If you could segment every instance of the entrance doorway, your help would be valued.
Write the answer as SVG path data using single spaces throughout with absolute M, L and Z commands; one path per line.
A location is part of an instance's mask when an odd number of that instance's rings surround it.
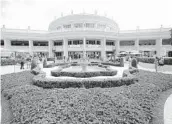
M 172 51 L 169 51 L 168 53 L 168 57 L 172 57 Z

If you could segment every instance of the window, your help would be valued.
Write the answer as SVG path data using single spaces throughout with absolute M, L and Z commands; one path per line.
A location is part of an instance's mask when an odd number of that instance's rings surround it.
M 120 41 L 120 46 L 134 46 L 135 45 L 135 41 L 131 40 L 132 41 L 128 40 L 124 40 L 126 41 Z
M 71 24 L 67 24 L 69 25 L 63 25 L 63 29 L 64 28 L 66 29 L 71 28 Z
M 103 24 L 99 24 L 98 23 L 97 28 L 101 29 L 105 29 L 106 27 L 107 26 Z
M 74 27 L 77 28 L 82 28 L 83 26 L 83 24 L 81 23 L 78 23 L 74 24 Z
M 93 23 L 86 23 L 85 26 L 87 28 L 94 28 L 95 26 L 95 24 Z
M 162 39 L 162 45 L 172 45 L 172 38 L 168 39 Z
M 4 46 L 4 40 L 1 40 L 1 46 Z
M 48 46 L 48 41 L 33 41 L 33 46 Z
M 97 41 L 97 45 L 100 45 L 100 41 L 98 39 Z
M 145 45 L 155 45 L 156 44 L 156 40 L 139 40 L 139 44 L 140 46 Z
M 114 41 L 112 40 L 106 40 L 106 45 L 109 46 L 114 46 Z
M 57 41 L 59 40 L 55 41 L 54 42 L 54 46 L 62 46 L 63 45 L 63 41 L 61 40 Z
M 29 41 L 17 40 L 11 40 L 11 46 L 29 46 Z
M 72 41 L 68 41 L 68 45 L 72 45 Z
M 69 40 L 68 43 L 68 45 L 79 45 L 83 44 L 83 40 Z

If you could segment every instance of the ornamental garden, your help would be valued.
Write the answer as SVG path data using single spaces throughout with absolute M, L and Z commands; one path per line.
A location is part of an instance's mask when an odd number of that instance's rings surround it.
M 123 59 L 121 59 L 117 62 L 89 62 L 83 59 L 81 62 L 67 62 L 49 63 L 50 58 L 48 58 L 43 61 L 43 66 L 41 67 L 37 64 L 36 59 L 33 59 L 31 65 L 31 70 L 15 73 L 3 75 L 1 77 L 1 93 L 9 103 L 9 105 L 12 116 L 10 123 L 15 124 L 28 124 L 32 123 L 39 124 L 152 124 L 157 114 L 153 112 L 160 95 L 167 90 L 172 90 L 172 75 L 156 72 L 145 71 L 138 68 L 138 63 L 154 63 L 154 58 L 142 58 L 132 59 L 130 66 L 125 66 Z M 164 64 L 172 65 L 172 59 L 164 59 Z

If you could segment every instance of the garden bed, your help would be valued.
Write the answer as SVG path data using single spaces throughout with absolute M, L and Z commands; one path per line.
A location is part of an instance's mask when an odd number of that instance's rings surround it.
M 69 77 L 84 78 L 92 77 L 101 76 L 115 76 L 117 74 L 117 70 L 105 71 L 101 71 L 87 72 L 68 72 L 56 70 L 52 70 L 54 71 L 51 71 L 51 75 L 55 77 L 68 76 Z
M 139 79 L 137 83 L 126 86 L 107 88 L 91 88 L 87 89 L 83 88 L 72 88 L 60 89 L 62 88 L 45 89 L 32 85 L 31 82 L 33 75 L 29 72 L 25 72 L 6 75 L 2 75 L 2 90 L 1 90 L 10 103 L 10 107 L 12 111 L 14 118 L 12 119 L 12 123 L 30 123 L 43 124 L 45 123 L 50 124 L 63 123 L 61 124 L 70 123 L 96 123 L 115 124 L 113 123 L 122 124 L 150 124 L 152 120 L 156 113 L 152 111 L 156 103 L 159 96 L 162 92 L 172 88 L 172 80 L 171 75 L 146 71 L 139 70 L 136 74 L 135 71 L 128 71 L 133 74 Z M 37 75 L 41 81 L 41 75 Z M 106 83 L 110 86 L 111 83 Z M 125 79 L 129 77 L 123 78 Z

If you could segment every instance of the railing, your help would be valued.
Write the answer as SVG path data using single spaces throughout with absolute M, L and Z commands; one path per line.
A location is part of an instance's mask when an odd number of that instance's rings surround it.
M 86 47 L 91 48 L 98 48 L 102 46 L 100 45 L 86 45 Z

